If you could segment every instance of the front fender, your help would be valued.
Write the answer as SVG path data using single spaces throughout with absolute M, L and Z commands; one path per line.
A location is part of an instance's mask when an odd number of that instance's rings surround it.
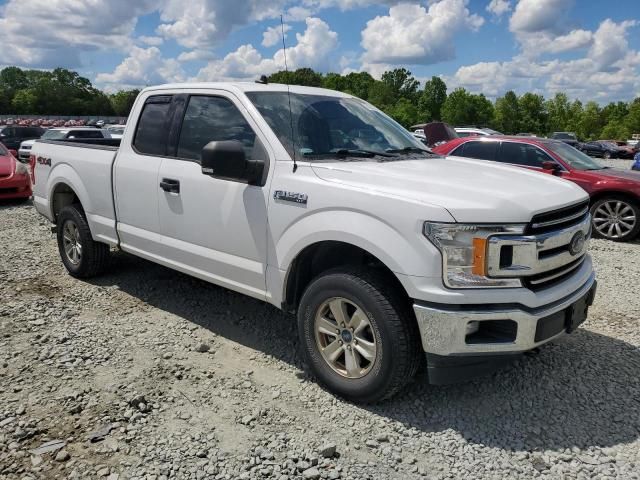
M 418 221 L 411 231 L 403 233 L 393 226 L 365 213 L 348 210 L 327 210 L 314 213 L 299 219 L 283 232 L 275 246 L 278 269 L 284 272 L 288 271 L 295 258 L 308 246 L 324 241 L 339 241 L 359 247 L 374 256 L 394 272 L 406 275 L 425 276 L 439 276 L 441 263 L 438 250 L 421 234 L 422 225 Z

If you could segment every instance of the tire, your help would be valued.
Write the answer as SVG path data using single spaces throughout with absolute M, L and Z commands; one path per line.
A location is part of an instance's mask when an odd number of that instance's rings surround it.
M 611 153 L 609 151 L 605 151 L 603 154 L 603 158 L 606 159 L 611 159 Z
M 82 209 L 79 205 L 75 204 L 63 208 L 58 216 L 57 223 L 57 239 L 59 252 L 63 263 L 70 275 L 77 278 L 90 278 L 100 274 L 106 266 L 109 256 L 109 245 L 93 241 L 89 226 Z
M 610 196 L 597 200 L 591 207 L 593 237 L 603 238 L 619 242 L 626 242 L 632 240 L 637 237 L 640 232 L 640 204 L 622 196 Z
M 368 403 L 378 402 L 390 398 L 403 388 L 415 376 L 423 357 L 419 333 L 414 315 L 406 301 L 384 276 L 372 269 L 343 268 L 325 272 L 311 282 L 304 293 L 298 309 L 298 328 L 303 354 L 310 369 L 322 386 L 342 397 L 355 402 Z M 357 325 L 347 337 L 344 329 L 338 334 L 340 327 L 332 302 L 346 301 L 346 318 L 351 320 L 351 326 Z M 319 317 L 335 322 L 335 333 L 326 336 L 318 327 Z M 333 364 L 323 356 L 334 346 L 342 341 L 342 352 Z M 348 371 L 348 353 L 361 368 L 351 368 L 352 377 Z M 375 353 L 370 361 L 359 352 L 370 354 L 373 341 Z M 369 324 L 357 333 L 365 323 Z

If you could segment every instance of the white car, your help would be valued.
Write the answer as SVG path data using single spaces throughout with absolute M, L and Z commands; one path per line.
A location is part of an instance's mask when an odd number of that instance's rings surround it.
M 455 127 L 455 130 L 459 137 L 477 136 L 498 135 L 502 135 L 501 133 L 492 129 L 488 128 L 464 127 Z
M 304 361 L 320 383 L 345 398 L 367 403 L 397 394 L 425 361 L 430 382 L 437 384 L 466 379 L 576 329 L 585 319 L 595 293 L 595 275 L 587 249 L 590 232 L 589 197 L 578 185 L 548 175 L 489 162 L 433 155 L 406 130 L 374 106 L 345 93 L 309 87 L 248 83 L 197 83 L 146 88 L 138 97 L 119 147 L 65 142 L 36 142 L 32 150 L 37 159 L 33 201 L 38 211 L 56 225 L 61 261 L 72 276 L 86 278 L 104 270 L 111 246 L 260 300 L 297 315 L 298 334 Z

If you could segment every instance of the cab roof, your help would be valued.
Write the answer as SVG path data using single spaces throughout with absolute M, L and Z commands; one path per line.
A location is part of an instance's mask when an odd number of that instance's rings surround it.
M 185 83 L 167 84 L 144 88 L 143 92 L 170 90 L 202 90 L 213 89 L 241 92 L 245 93 L 252 92 L 289 92 L 298 94 L 319 95 L 348 98 L 352 98 L 352 95 L 337 91 L 323 88 L 281 84 L 275 83 L 267 84 L 252 82 L 201 82 L 197 83 Z

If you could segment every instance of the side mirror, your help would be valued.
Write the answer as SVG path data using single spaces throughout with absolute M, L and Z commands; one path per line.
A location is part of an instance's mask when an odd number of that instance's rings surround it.
M 545 170 L 549 171 L 553 174 L 555 175 L 556 173 L 560 171 L 560 167 L 556 162 L 552 161 L 544 161 L 543 163 L 542 161 L 542 166 L 543 170 Z
M 17 159 L 18 157 L 18 152 L 14 149 L 10 149 L 8 150 L 11 155 L 15 158 Z
M 227 141 L 213 141 L 209 143 L 203 148 L 201 156 L 201 163 L 202 173 L 213 177 L 251 184 L 258 184 L 261 180 L 264 167 L 264 161 L 260 160 L 247 160 L 242 142 L 235 140 Z

